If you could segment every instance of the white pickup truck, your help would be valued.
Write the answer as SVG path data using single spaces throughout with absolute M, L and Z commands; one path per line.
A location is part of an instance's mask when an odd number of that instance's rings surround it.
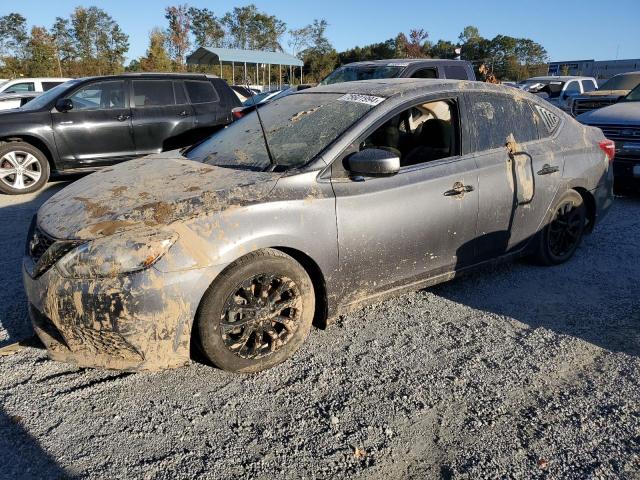
M 11 80 L 0 80 L 0 94 L 11 93 L 34 92 L 45 92 L 56 86 L 69 80 L 69 78 L 49 77 L 47 78 L 19 78 Z

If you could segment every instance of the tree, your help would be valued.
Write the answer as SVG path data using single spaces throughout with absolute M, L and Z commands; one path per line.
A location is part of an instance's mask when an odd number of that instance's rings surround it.
M 143 71 L 149 71 L 162 72 L 171 71 L 172 67 L 172 62 L 165 47 L 166 41 L 165 33 L 159 28 L 154 28 L 150 34 L 150 43 L 145 56 L 139 59 L 139 68 Z
M 212 11 L 206 8 L 200 9 L 191 6 L 187 12 L 190 20 L 192 32 L 195 39 L 195 43 L 199 46 L 218 47 L 222 46 L 225 34 L 223 27 Z
M 405 47 L 405 51 L 408 58 L 420 58 L 425 56 L 424 48 L 426 40 L 428 39 L 428 33 L 423 29 L 412 29 L 409 33 L 409 40 Z
M 71 16 L 69 22 L 71 28 L 70 33 L 73 40 L 73 51 L 75 59 L 75 69 L 80 71 L 76 74 L 84 75 L 99 74 L 97 75 L 117 73 L 122 70 L 125 55 L 128 50 L 128 37 L 110 15 L 96 7 L 83 8 L 78 6 Z M 59 22 L 61 27 L 64 27 L 64 22 Z
M 68 20 L 61 17 L 56 17 L 55 21 L 50 31 L 51 38 L 56 49 L 56 60 L 58 68 L 58 72 L 60 76 L 70 75 L 69 70 L 70 64 L 74 61 L 75 51 L 73 33 Z
M 337 57 L 337 53 L 327 38 L 325 34 L 328 23 L 325 19 L 315 19 L 313 23 L 303 28 L 306 33 L 306 38 L 303 43 L 309 46 L 299 53 L 304 62 L 307 75 L 312 81 L 316 82 L 320 80 L 330 73 L 335 68 Z
M 0 18 L 0 74 L 8 76 L 16 76 L 23 68 L 24 48 L 28 38 L 26 27 L 26 18 L 18 13 L 11 13 Z
M 229 12 L 223 17 L 221 21 L 228 31 L 229 37 L 227 44 L 232 48 L 278 51 L 282 51 L 282 47 L 279 40 L 286 30 L 286 24 L 274 16 L 258 11 L 255 5 L 251 4 L 243 7 L 234 7 L 233 12 Z
M 59 73 L 58 69 L 57 52 L 53 38 L 44 27 L 33 26 L 31 34 L 25 46 L 25 69 L 28 76 L 35 77 L 41 77 L 54 76 Z
M 405 34 L 401 32 L 396 36 L 395 41 L 395 57 L 400 58 L 407 58 L 407 48 L 408 40 Z
M 440 40 L 430 47 L 429 51 L 429 55 L 433 58 L 454 59 L 457 55 L 455 52 L 457 45 L 447 40 Z
M 179 70 L 184 70 L 185 66 L 185 56 L 190 46 L 190 38 L 191 20 L 188 11 L 188 6 L 184 3 L 183 5 L 167 7 L 165 10 L 165 17 L 169 22 L 169 26 L 166 35 L 168 49 L 172 59 Z

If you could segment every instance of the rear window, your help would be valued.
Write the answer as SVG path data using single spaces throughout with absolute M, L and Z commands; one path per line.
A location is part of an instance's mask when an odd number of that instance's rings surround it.
M 619 75 L 615 76 L 604 83 L 600 88 L 602 90 L 631 90 L 637 86 L 640 82 L 640 75 L 636 74 L 632 74 L 630 75 Z
M 353 66 L 347 66 L 336 69 L 318 84 L 322 85 L 326 85 L 338 83 L 363 80 L 395 78 L 399 76 L 402 71 L 406 68 L 406 64 L 400 65 L 375 65 Z
M 45 82 L 43 80 L 42 84 L 42 88 L 44 92 L 48 91 L 53 88 L 59 85 L 64 82 L 59 81 L 55 81 Z
M 473 95 L 471 108 L 472 116 L 471 120 L 475 125 L 475 131 L 479 132 L 476 136 L 476 150 L 481 151 L 505 147 L 508 138 L 512 133 L 517 143 L 523 143 L 539 139 L 536 119 L 527 101 L 516 101 L 512 98 L 504 95 L 494 94 Z
M 186 104 L 188 103 L 184 89 L 183 83 L 179 81 L 174 81 L 173 84 L 176 104 L 181 105 Z
M 219 99 L 217 93 L 210 81 L 190 81 L 184 81 L 191 103 L 195 104 L 217 102 Z
M 175 100 L 173 86 L 173 82 L 166 80 L 133 80 L 134 104 L 135 107 L 145 107 L 164 106 L 175 105 Z
M 435 68 L 424 68 L 418 70 L 411 75 L 411 78 L 424 78 L 431 79 L 438 78 L 437 71 Z
M 467 71 L 463 66 L 459 65 L 453 65 L 444 67 L 445 75 L 447 79 L 451 79 L 468 80 L 469 78 Z

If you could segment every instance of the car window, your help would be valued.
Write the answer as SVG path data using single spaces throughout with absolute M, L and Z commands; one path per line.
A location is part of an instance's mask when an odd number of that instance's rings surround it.
M 17 93 L 29 91 L 35 91 L 35 86 L 33 82 L 21 82 L 23 83 L 19 83 L 12 85 L 6 89 L 3 93 Z
M 593 91 L 597 89 L 597 87 L 594 81 L 592 80 L 582 80 L 583 92 L 589 92 Z
M 303 92 L 290 95 L 268 103 L 259 110 L 269 147 L 276 164 L 282 167 L 302 167 L 314 158 L 355 122 L 384 100 L 384 98 L 366 95 Z M 263 170 L 271 166 L 260 124 L 255 110 L 225 128 L 215 133 L 204 142 L 185 152 L 186 157 L 213 165 L 238 169 Z
M 571 81 L 566 84 L 566 87 L 564 93 L 565 95 L 578 94 L 580 93 L 580 86 L 578 82 L 579 81 Z
M 57 81 L 52 81 L 46 82 L 48 81 L 43 81 L 42 84 L 42 88 L 44 92 L 48 91 L 53 88 L 65 82 Z
M 497 94 L 486 94 L 474 94 L 470 96 L 471 116 L 470 120 L 474 125 L 473 131 L 478 132 L 475 136 L 476 152 L 505 147 L 509 138 L 512 134 L 517 143 L 524 143 L 529 141 L 538 140 L 537 122 L 527 101 L 517 100 L 509 96 Z
M 210 81 L 195 81 L 187 80 L 185 84 L 191 103 L 195 104 L 216 102 L 219 100 L 218 95 Z
M 125 98 L 124 81 L 118 80 L 114 81 L 108 81 L 92 83 L 84 86 L 77 90 L 69 97 L 73 103 L 73 110 L 117 109 L 125 107 Z
M 400 159 L 401 167 L 407 167 L 457 155 L 459 154 L 458 137 L 459 128 L 456 101 L 448 99 L 444 100 L 436 100 L 418 104 L 390 118 L 362 141 L 358 147 L 358 151 L 371 148 L 386 150 L 396 154 Z
M 445 75 L 447 79 L 451 79 L 468 80 L 469 78 L 467 71 L 462 65 L 450 65 L 444 67 Z
M 169 80 L 133 80 L 133 89 L 134 107 L 157 107 L 174 105 L 176 104 L 173 86 L 173 82 Z
M 640 74 L 625 74 L 617 75 L 611 78 L 604 83 L 600 88 L 602 90 L 630 90 L 634 88 L 640 84 Z
M 371 65 L 349 66 L 338 68 L 322 80 L 318 85 L 326 85 L 360 80 L 397 78 L 406 67 L 406 63 L 400 65 Z
M 188 102 L 184 88 L 183 82 L 179 81 L 174 81 L 173 84 L 175 99 L 176 104 L 180 105 L 187 104 Z
M 418 70 L 411 75 L 411 78 L 430 78 L 428 79 L 438 78 L 437 72 L 436 68 L 423 68 Z

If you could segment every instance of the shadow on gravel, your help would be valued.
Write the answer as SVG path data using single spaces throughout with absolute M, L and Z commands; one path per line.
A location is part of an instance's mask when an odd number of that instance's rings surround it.
M 75 477 L 60 467 L 55 461 L 26 430 L 21 424 L 23 420 L 17 416 L 9 416 L 0 407 L 0 477 L 9 479 L 70 479 Z
M 625 198 L 617 198 L 611 212 L 591 235 L 586 236 L 573 258 L 563 265 L 552 267 L 541 267 L 525 261 L 485 268 L 430 289 L 434 294 L 473 308 L 509 317 L 535 328 L 543 327 L 561 334 L 573 336 L 610 351 L 640 356 L 640 282 L 638 278 L 638 259 L 640 255 L 640 195 Z
M 3 286 L 0 290 L 0 347 L 20 340 L 33 334 L 28 318 L 28 314 L 26 306 L 26 298 L 23 291 L 21 265 L 27 233 L 33 216 L 41 205 L 54 194 L 67 185 L 66 181 L 48 185 L 46 189 L 36 193 L 22 196 L 13 196 L 0 194 L 0 250 L 0 273 Z

